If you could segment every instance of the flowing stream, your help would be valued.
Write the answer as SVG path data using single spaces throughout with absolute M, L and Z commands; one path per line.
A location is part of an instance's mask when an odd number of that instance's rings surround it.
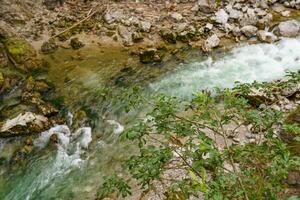
M 98 102 L 97 97 L 93 96 L 97 88 L 103 83 L 104 77 L 103 70 L 107 70 L 106 63 L 115 63 L 110 60 L 98 63 L 97 56 L 92 55 L 86 59 L 92 62 L 85 61 L 78 64 L 84 66 L 80 68 L 76 67 L 77 61 L 73 61 L 74 67 L 68 71 L 68 80 L 74 80 L 73 83 L 68 82 L 59 87 L 61 92 L 66 96 L 70 111 L 68 115 L 68 126 L 57 126 L 40 134 L 40 136 L 34 139 L 34 150 L 32 154 L 24 163 L 6 166 L 0 166 L 0 199 L 9 200 L 16 200 L 23 199 L 34 200 L 61 199 L 65 200 L 72 199 L 94 199 L 96 191 L 104 176 L 110 174 L 114 171 L 121 172 L 120 162 L 126 158 L 135 149 L 132 144 L 117 141 L 117 137 L 129 123 L 139 116 L 138 111 L 127 115 L 121 115 L 116 108 Z M 192 58 L 193 61 L 173 66 L 173 70 L 166 70 L 158 68 L 153 69 L 158 76 L 144 85 L 146 92 L 152 94 L 162 92 L 182 98 L 191 98 L 194 92 L 204 89 L 210 89 L 214 87 L 232 87 L 235 81 L 245 82 L 260 81 L 270 81 L 284 76 L 286 70 L 300 70 L 300 39 L 284 39 L 276 44 L 260 44 L 250 45 L 242 44 L 228 52 L 214 55 L 213 58 Z M 87 104 L 92 112 L 101 119 L 92 127 L 73 128 L 72 124 L 73 120 L 72 112 L 78 111 L 77 105 Z M 54 80 L 61 83 L 67 78 L 59 73 L 55 67 L 49 75 Z M 47 144 L 54 132 L 57 136 L 58 144 L 56 147 Z M 6 154 L 4 150 L 10 141 L 0 140 L 0 155 Z M 141 73 L 146 74 L 150 71 L 146 66 Z

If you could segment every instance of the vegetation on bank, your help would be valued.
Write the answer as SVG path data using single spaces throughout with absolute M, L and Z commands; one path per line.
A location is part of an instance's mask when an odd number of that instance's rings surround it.
M 139 148 L 139 152 L 128 159 L 123 166 L 126 173 L 107 177 L 99 189 L 97 198 L 102 199 L 109 197 L 115 198 L 119 196 L 124 197 L 135 195 L 132 191 L 138 184 L 142 197 L 152 192 L 159 194 L 162 199 L 188 199 L 193 196 L 197 198 L 202 197 L 215 200 L 236 199 L 298 199 L 299 192 L 300 162 L 300 117 L 299 106 L 287 115 L 283 108 L 274 105 L 280 105 L 278 96 L 285 94 L 288 101 L 296 101 L 299 97 L 299 90 L 291 91 L 293 87 L 298 87 L 300 80 L 300 73 L 288 73 L 288 80 L 268 83 L 237 84 L 234 89 L 216 89 L 213 93 L 209 91 L 203 91 L 196 94 L 190 102 L 184 102 L 178 99 L 164 95 L 160 95 L 149 100 L 137 95 L 134 89 L 121 97 L 129 103 L 129 107 L 136 109 L 142 104 L 148 103 L 151 109 L 144 118 L 138 120 L 135 125 L 129 127 L 120 135 L 120 139 L 134 141 Z

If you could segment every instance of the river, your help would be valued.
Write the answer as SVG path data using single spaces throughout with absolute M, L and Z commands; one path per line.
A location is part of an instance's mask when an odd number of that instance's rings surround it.
M 84 49 L 75 55 L 66 50 L 62 50 L 47 58 L 51 63 L 51 68 L 49 72 L 49 78 L 56 84 L 57 94 L 63 95 L 69 112 L 69 126 L 58 126 L 42 134 L 34 140 L 35 150 L 25 163 L 13 166 L 1 166 L 0 173 L 0 199 L 9 200 L 26 199 L 30 200 L 71 199 L 95 199 L 95 192 L 101 183 L 103 176 L 108 175 L 115 171 L 121 172 L 120 163 L 135 150 L 133 144 L 118 141 L 118 134 L 137 117 L 142 116 L 142 112 L 138 111 L 127 114 L 119 112 L 121 105 L 115 107 L 105 101 L 98 99 L 96 94 L 99 88 L 103 87 L 106 82 L 113 82 L 122 86 L 133 85 L 139 85 L 143 87 L 146 94 L 166 93 L 184 99 L 190 99 L 195 92 L 204 89 L 211 89 L 215 87 L 232 87 L 235 81 L 245 82 L 262 81 L 270 81 L 284 76 L 286 70 L 296 71 L 300 69 L 300 39 L 284 39 L 274 44 L 241 44 L 226 52 L 222 51 L 214 53 L 209 57 L 205 57 L 198 53 L 189 53 L 184 61 L 170 61 L 158 66 L 142 66 L 124 53 L 117 54 L 113 49 L 106 54 L 100 51 L 94 52 L 89 49 Z M 83 107 L 95 114 L 95 120 L 92 127 L 71 127 L 72 113 L 78 112 Z M 48 148 L 46 144 L 52 132 L 59 132 L 60 144 L 58 148 Z M 2 140 L 0 154 L 6 154 L 4 150 L 9 143 Z M 119 87 L 114 87 L 113 90 L 119 90 Z

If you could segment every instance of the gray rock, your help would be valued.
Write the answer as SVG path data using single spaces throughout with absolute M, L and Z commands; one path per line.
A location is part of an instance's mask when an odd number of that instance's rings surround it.
M 151 26 L 152 26 L 150 22 L 146 21 L 142 21 L 139 23 L 139 27 L 142 32 L 150 32 L 151 28 Z
M 241 28 L 241 32 L 247 37 L 249 38 L 255 36 L 256 36 L 256 35 L 258 28 L 254 26 L 250 25 L 246 26 L 245 26 Z
M 278 40 L 276 39 L 278 39 L 276 35 L 275 35 L 271 32 L 266 31 L 262 30 L 259 30 L 257 33 L 258 39 L 262 42 L 272 43 L 276 41 Z
M 203 43 L 202 49 L 204 52 L 208 52 L 212 51 L 212 49 L 218 46 L 219 46 L 220 42 L 220 41 L 219 37 L 215 34 L 211 36 Z
M 225 10 L 224 9 L 220 9 L 215 15 L 216 15 L 216 22 L 223 24 L 226 24 L 229 18 L 229 16 Z
M 123 41 L 123 43 L 125 46 L 129 46 L 133 44 L 132 39 L 132 32 L 130 32 L 130 31 L 127 27 L 120 25 L 118 28 L 118 32 L 121 37 Z
M 282 22 L 280 23 L 278 27 L 279 31 L 279 33 L 281 36 L 288 37 L 294 37 L 298 36 L 299 32 L 300 32 L 300 28 L 299 23 L 295 20 L 288 20 L 290 21 Z
M 106 12 L 103 17 L 104 21 L 108 24 L 112 24 L 110 23 L 121 21 L 121 20 L 126 18 L 124 12 L 121 10 L 110 10 Z

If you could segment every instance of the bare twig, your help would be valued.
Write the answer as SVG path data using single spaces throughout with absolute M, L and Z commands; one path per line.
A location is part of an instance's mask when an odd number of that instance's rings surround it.
M 100 10 L 101 6 L 105 5 L 104 4 L 103 2 L 102 4 L 98 4 L 93 8 L 88 11 L 87 16 L 83 19 L 77 22 L 70 27 L 56 34 L 49 39 L 51 39 L 55 38 L 64 33 L 76 27 L 93 16 L 102 10 Z M 104 10 L 104 8 L 101 9 Z M 91 11 L 94 10 L 93 12 Z

